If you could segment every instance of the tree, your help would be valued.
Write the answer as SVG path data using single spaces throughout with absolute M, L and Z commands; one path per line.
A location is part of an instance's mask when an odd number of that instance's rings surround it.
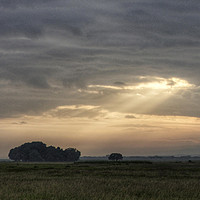
M 30 143 L 26 143 L 18 147 L 16 147 L 10 150 L 9 155 L 8 155 L 10 159 L 15 161 L 32 162 L 39 162 L 43 161 L 54 162 L 73 161 L 77 161 L 79 158 L 81 154 L 81 152 L 74 148 L 69 148 L 64 150 L 59 147 L 56 148 L 52 146 L 47 147 L 46 144 L 45 144 L 41 142 L 34 142 Z
M 29 157 L 28 161 L 33 162 L 40 162 L 44 160 L 38 151 L 38 150 L 35 149 L 33 150 L 29 153 Z
M 113 153 L 109 155 L 108 159 L 111 160 L 116 161 L 124 159 L 123 158 L 122 154 L 118 153 Z
M 8 155 L 11 160 L 19 161 L 22 160 L 22 155 L 18 148 L 13 148 L 15 149 L 11 149 L 9 153 L 9 155 Z
M 79 158 L 81 154 L 81 152 L 76 149 L 72 148 L 69 148 L 64 151 L 65 156 L 68 160 L 66 161 L 70 160 L 68 161 L 77 161 Z

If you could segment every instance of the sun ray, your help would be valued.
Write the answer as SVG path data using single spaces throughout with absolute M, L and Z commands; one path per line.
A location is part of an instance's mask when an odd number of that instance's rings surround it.
M 153 77 L 154 81 L 150 82 L 145 82 L 135 85 L 129 85 L 122 88 L 122 87 L 118 87 L 116 88 L 114 87 L 115 90 L 120 90 L 120 88 L 122 92 L 118 94 L 118 98 L 113 101 L 117 104 L 117 109 L 122 112 L 130 112 L 128 111 L 139 113 L 148 113 L 152 111 L 158 106 L 177 93 L 178 91 L 183 90 L 187 90 L 193 88 L 194 86 L 185 80 L 173 77 L 168 79 L 166 79 L 158 77 Z M 111 89 L 113 87 L 103 86 L 102 87 Z M 109 103 L 110 105 L 113 100 L 112 98 Z

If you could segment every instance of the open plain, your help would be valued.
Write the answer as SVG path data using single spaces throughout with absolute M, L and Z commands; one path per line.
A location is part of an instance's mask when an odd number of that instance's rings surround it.
M 56 163 L 26 163 L 4 162 L 0 162 L 0 200 L 150 200 L 200 200 L 200 162 L 153 162 L 131 161 L 115 162 L 97 161 L 95 162 Z

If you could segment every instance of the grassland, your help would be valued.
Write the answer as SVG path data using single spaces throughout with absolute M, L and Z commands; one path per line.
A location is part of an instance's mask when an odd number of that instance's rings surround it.
M 200 162 L 188 163 L 159 163 L 137 162 L 80 162 L 76 163 L 0 163 L 0 200 L 150 200 L 200 200 Z

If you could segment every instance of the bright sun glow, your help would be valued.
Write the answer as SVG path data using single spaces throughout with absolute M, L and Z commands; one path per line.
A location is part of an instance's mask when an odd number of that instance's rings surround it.
M 196 87 L 192 84 L 191 84 L 186 80 L 174 77 L 169 78 L 155 77 L 139 77 L 140 80 L 139 83 L 132 84 L 128 83 L 120 86 L 116 85 L 89 85 L 88 90 L 92 89 L 100 92 L 106 90 L 111 90 L 116 91 L 116 99 L 111 99 L 109 103 L 118 102 L 114 105 L 117 105 L 118 109 L 123 112 L 133 111 L 137 113 L 137 112 L 142 113 L 148 113 L 153 110 L 181 90 L 184 91 Z
M 168 79 L 157 77 L 153 77 L 151 78 L 155 80 L 153 81 L 145 82 L 137 84 L 131 85 L 120 86 L 106 85 L 89 85 L 88 88 L 94 88 L 98 89 L 99 88 L 117 90 L 138 90 L 143 89 L 162 90 L 175 90 L 192 88 L 195 85 L 190 84 L 188 81 L 174 77 Z M 143 79 L 143 78 L 144 77 L 140 78 Z
M 141 89 L 146 88 L 158 90 L 157 89 L 165 90 L 166 88 L 167 90 L 172 89 L 185 89 L 193 87 L 193 85 L 189 83 L 185 80 L 183 80 L 178 78 L 172 77 L 174 78 L 167 79 L 161 78 L 157 78 L 157 81 L 153 82 L 146 83 L 142 83 L 137 86 L 136 85 L 136 89 Z

